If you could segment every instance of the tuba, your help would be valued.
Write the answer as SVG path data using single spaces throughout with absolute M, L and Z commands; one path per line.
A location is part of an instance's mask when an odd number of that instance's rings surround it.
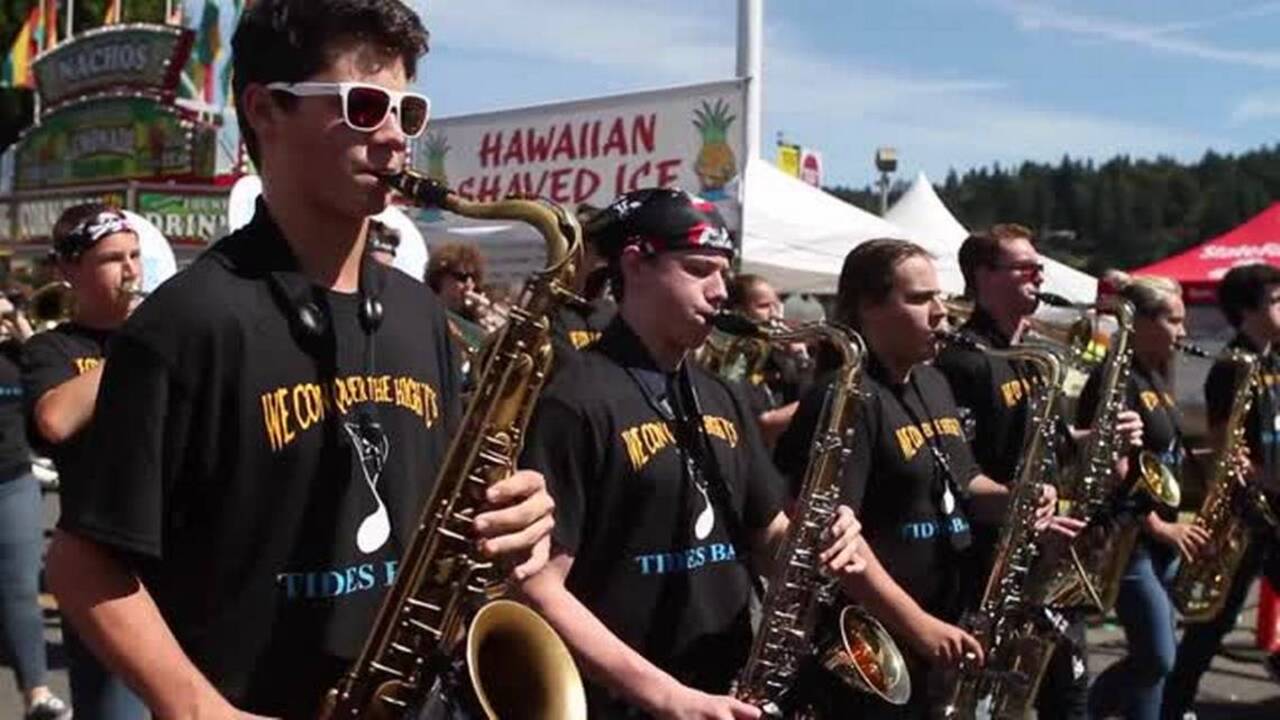
M 1236 381 L 1223 444 L 1208 482 L 1208 492 L 1194 521 L 1209 534 L 1209 540 L 1195 559 L 1182 561 L 1170 590 L 1171 599 L 1188 622 L 1204 622 L 1217 618 L 1225 604 L 1232 582 L 1250 542 L 1250 527 L 1246 514 L 1258 515 L 1274 529 L 1279 524 L 1265 496 L 1240 470 L 1239 465 L 1246 447 L 1245 422 L 1251 408 L 1258 379 L 1259 359 L 1253 354 L 1235 350 L 1224 358 L 1236 367 Z
M 1063 626 L 1055 612 L 1042 607 L 1031 593 L 1031 570 L 1039 552 L 1035 520 L 1045 480 L 1052 473 L 1059 400 L 1066 375 L 1066 361 L 1053 349 L 1037 346 L 1022 346 L 1007 350 L 991 350 L 959 334 L 947 333 L 945 339 L 1000 357 L 1028 362 L 1038 377 L 1031 402 L 1031 430 L 1025 438 L 1009 501 L 1009 518 L 1000 530 L 992 569 L 978 607 L 962 616 L 960 626 L 977 638 L 985 650 L 986 664 L 978 667 L 972 658 L 963 659 L 958 669 L 944 675 L 940 717 L 946 720 L 975 720 L 980 717 L 1020 720 L 1028 714 Z
M 544 619 L 526 606 L 502 597 L 501 568 L 477 554 L 470 525 L 482 506 L 487 485 L 512 473 L 532 410 L 553 358 L 548 317 L 569 295 L 581 256 L 581 230 L 575 218 L 553 204 L 523 199 L 482 204 L 467 202 L 441 184 L 410 171 L 383 180 L 416 204 L 439 207 L 464 216 L 521 220 L 534 226 L 545 239 L 548 259 L 546 269 L 530 279 L 520 306 L 512 309 L 510 321 L 494 338 L 458 433 L 449 446 L 432 495 L 358 661 L 326 696 L 320 718 L 406 718 L 439 694 L 466 707 L 470 716 L 495 720 L 533 718 L 580 720 L 587 715 L 583 683 L 566 644 Z
M 1033 581 L 1039 598 L 1046 605 L 1054 607 L 1075 607 L 1089 605 L 1104 613 L 1114 605 L 1122 577 L 1138 534 L 1138 519 L 1133 508 L 1154 502 L 1177 508 L 1181 493 L 1175 480 L 1152 455 L 1138 455 L 1136 484 L 1127 492 L 1113 470 L 1117 460 L 1126 451 L 1114 430 L 1119 413 L 1125 409 L 1127 385 L 1132 361 L 1133 304 L 1113 296 L 1097 308 L 1113 314 L 1119 325 L 1102 369 L 1098 403 L 1090 422 L 1092 431 L 1085 444 L 1080 460 L 1064 489 L 1069 503 L 1069 515 L 1088 523 L 1076 538 L 1046 547 Z M 1055 304 L 1057 297 L 1043 293 Z
M 823 532 L 829 527 L 839 502 L 839 481 L 849 448 L 860 392 L 860 371 L 867 351 L 860 336 L 839 326 L 825 323 L 814 323 L 781 333 L 732 314 L 717 314 L 712 320 L 719 328 L 737 337 L 750 336 L 768 343 L 823 339 L 839 353 L 841 363 L 821 416 L 826 423 L 817 430 L 787 535 L 778 551 L 762 604 L 761 621 L 747 660 L 734 685 L 733 695 L 764 710 L 766 717 L 783 717 L 791 699 L 787 697 L 805 660 L 816 654 L 824 667 L 853 689 L 874 694 L 896 706 L 907 702 L 912 688 L 904 659 L 892 638 L 880 623 L 856 605 L 842 608 L 832 642 L 815 649 L 815 637 L 822 614 L 835 603 L 835 587 L 816 568 Z

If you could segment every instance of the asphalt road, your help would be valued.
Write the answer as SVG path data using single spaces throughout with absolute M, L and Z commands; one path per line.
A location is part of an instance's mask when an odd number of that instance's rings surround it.
M 1253 639 L 1255 626 L 1256 588 L 1237 627 L 1229 637 L 1201 685 L 1196 709 L 1200 720 L 1275 720 L 1280 717 L 1280 685 L 1270 679 L 1258 661 L 1262 654 L 1254 648 Z M 1091 671 L 1097 672 L 1119 659 L 1125 653 L 1125 641 L 1119 627 L 1103 622 L 1091 629 L 1089 635 Z M 60 621 L 46 596 L 41 600 L 49 605 L 45 615 L 50 665 L 50 686 L 64 698 L 69 697 L 61 637 Z M 0 672 L 0 720 L 22 718 L 20 696 L 11 672 Z M 51 527 L 57 512 L 56 495 L 48 495 L 45 502 L 46 523 Z

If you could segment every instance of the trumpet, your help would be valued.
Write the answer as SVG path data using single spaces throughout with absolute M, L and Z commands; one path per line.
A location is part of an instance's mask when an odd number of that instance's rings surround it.
M 70 283 L 63 280 L 58 280 L 43 285 L 32 294 L 27 303 L 27 318 L 35 326 L 55 325 L 70 320 L 75 311 L 75 298 Z
M 510 311 L 509 307 L 503 304 L 496 303 L 484 294 L 469 290 L 464 297 L 464 306 L 485 330 L 491 332 L 506 324 L 509 318 Z

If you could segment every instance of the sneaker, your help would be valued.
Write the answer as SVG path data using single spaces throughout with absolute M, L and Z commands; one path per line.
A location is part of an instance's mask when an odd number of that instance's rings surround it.
M 64 701 L 52 694 L 36 702 L 25 714 L 24 720 L 71 720 L 73 716 L 73 711 Z
M 1276 682 L 1280 682 L 1280 650 L 1269 654 L 1263 659 L 1262 663 L 1271 678 Z

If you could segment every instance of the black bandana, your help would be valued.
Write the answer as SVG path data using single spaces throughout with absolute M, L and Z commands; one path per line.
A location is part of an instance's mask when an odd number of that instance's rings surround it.
M 122 212 L 115 210 L 106 210 L 88 218 L 77 225 L 63 237 L 55 238 L 54 249 L 57 256 L 64 260 L 75 260 L 105 237 L 122 232 L 128 232 L 137 234 L 127 218 Z

